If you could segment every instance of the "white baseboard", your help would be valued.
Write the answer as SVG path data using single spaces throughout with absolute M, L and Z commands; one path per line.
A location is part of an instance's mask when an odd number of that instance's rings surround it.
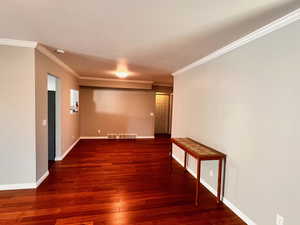
M 197 174 L 190 168 L 187 166 L 186 170 L 187 169 L 187 170 L 194 178 L 197 178 Z M 200 178 L 201 179 L 201 178 Z M 201 181 L 201 180 L 200 180 Z
M 34 189 L 36 185 L 36 183 L 22 183 L 18 184 L 12 184 L 4 185 L 0 185 L 0 191 L 12 190 L 27 189 Z
M 55 161 L 62 161 L 66 156 L 74 147 L 79 141 L 81 138 L 78 138 L 68 149 L 62 156 L 57 156 L 55 159 Z
M 80 139 L 108 139 L 108 137 L 106 136 L 82 136 L 84 137 L 80 137 Z M 156 137 L 152 136 L 137 136 L 136 139 L 153 139 Z
M 223 201 L 225 205 L 229 208 L 238 216 L 247 224 L 250 225 L 257 225 L 256 223 L 247 216 L 244 213 L 228 200 L 225 198 L 224 197 Z
M 173 153 L 172 156 L 181 166 L 184 166 L 184 162 L 180 160 L 179 161 L 179 157 L 178 159 Z
M 79 138 L 81 139 L 108 139 L 107 136 L 83 136 L 81 137 Z
M 153 139 L 156 137 L 152 136 L 138 136 L 135 138 L 140 139 Z
M 256 225 L 256 223 L 251 220 L 251 219 L 232 203 L 227 199 L 224 196 L 223 201 L 223 203 L 229 208 L 246 223 L 249 225 Z M 200 178 L 200 183 L 205 187 L 213 194 L 216 196 L 217 196 L 217 191 L 211 186 L 202 178 Z M 196 174 L 191 168 L 187 167 L 187 171 L 194 177 L 196 178 Z M 184 162 L 180 160 L 174 155 L 171 156 L 181 165 L 184 166 Z
M 43 176 L 36 182 L 35 187 L 35 188 L 39 187 L 40 184 L 48 177 L 49 173 L 48 169 Z
M 27 189 L 35 189 L 48 177 L 49 173 L 48 169 L 45 174 L 36 182 L 30 183 L 11 184 L 5 185 L 0 185 L 0 191 L 14 190 Z

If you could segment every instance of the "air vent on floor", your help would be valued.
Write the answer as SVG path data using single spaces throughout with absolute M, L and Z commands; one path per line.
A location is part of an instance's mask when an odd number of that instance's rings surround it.
M 110 133 L 112 134 L 107 134 L 107 138 L 110 139 L 136 139 L 137 135 L 136 134 L 124 133 L 118 134 Z
M 134 134 L 119 134 L 119 139 L 136 139 L 136 136 L 138 135 Z
M 119 138 L 118 134 L 107 134 L 107 138 L 110 139 L 118 139 Z

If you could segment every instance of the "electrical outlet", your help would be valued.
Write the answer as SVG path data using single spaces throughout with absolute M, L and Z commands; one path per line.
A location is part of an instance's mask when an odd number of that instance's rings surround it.
M 282 215 L 277 214 L 276 217 L 276 225 L 284 225 L 284 217 L 280 216 Z
M 100 135 L 101 131 L 102 130 L 98 129 L 97 133 Z
M 211 169 L 209 173 L 212 178 L 214 175 L 213 169 L 212 171 Z

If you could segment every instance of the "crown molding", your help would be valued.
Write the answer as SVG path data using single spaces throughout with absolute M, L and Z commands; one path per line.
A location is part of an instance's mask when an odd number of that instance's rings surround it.
M 115 82 L 119 82 L 134 83 L 151 84 L 155 83 L 153 81 L 137 80 L 121 79 L 106 78 L 90 77 L 80 76 L 79 79 L 82 80 L 89 80 L 102 81 Z
M 16 40 L 12 39 L 1 39 L 0 37 L 0 45 L 12 46 L 21 47 L 36 48 L 38 44 L 37 42 L 33 41 Z
M 193 63 L 171 74 L 174 76 L 181 74 L 189 70 L 198 66 L 206 63 L 212 60 L 228 53 L 246 44 L 264 36 L 270 33 L 280 29 L 290 24 L 299 20 L 300 18 L 300 9 L 298 9 L 276 20 L 265 26 L 264 26 L 257 30 L 235 41 L 224 47 Z
M 162 83 L 154 82 L 153 84 L 154 86 L 167 87 L 173 87 L 173 84 L 169 83 Z
M 37 50 L 52 60 L 52 61 L 56 63 L 62 67 L 73 75 L 78 78 L 80 78 L 79 74 L 76 73 L 71 67 L 66 64 L 60 59 L 52 52 L 48 49 L 42 45 L 40 44 L 38 44 L 36 48 Z

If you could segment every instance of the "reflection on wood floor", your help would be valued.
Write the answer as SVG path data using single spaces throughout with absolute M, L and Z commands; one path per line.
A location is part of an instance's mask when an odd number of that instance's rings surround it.
M 195 180 L 173 160 L 173 170 L 170 174 L 168 155 L 171 144 L 169 138 L 158 138 L 146 140 L 81 140 L 67 157 L 61 162 L 57 162 L 51 167 L 49 176 L 41 186 L 36 190 L 0 191 L 0 224 L 45 225 L 117 225 L 121 224 L 158 225 L 169 225 L 173 224 L 188 225 L 238 225 L 245 224 L 225 206 L 218 206 L 213 195 L 202 186 L 200 192 L 200 205 L 197 209 L 194 204 Z

